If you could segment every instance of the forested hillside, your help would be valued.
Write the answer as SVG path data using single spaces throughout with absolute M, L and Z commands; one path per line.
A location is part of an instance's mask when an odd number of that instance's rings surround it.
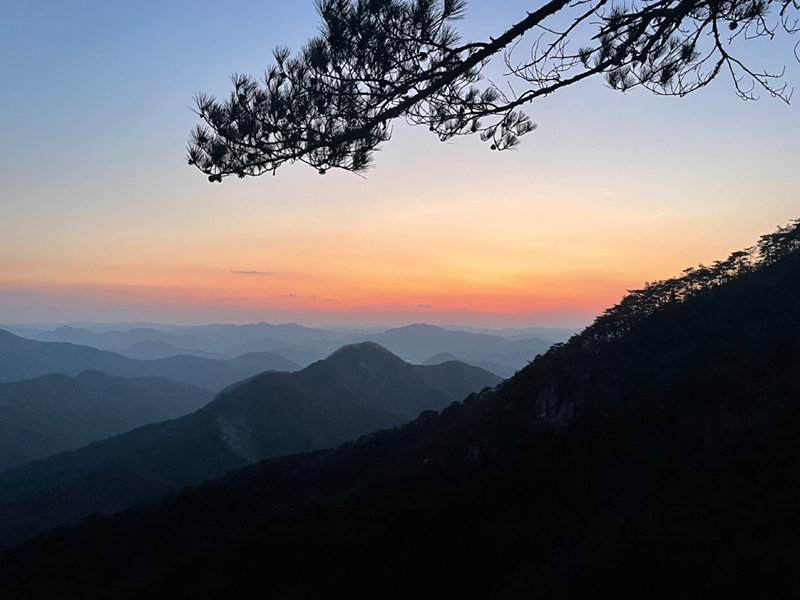
M 503 384 L 397 429 L 372 434 L 332 451 L 296 455 L 253 465 L 210 483 L 112 517 L 91 519 L 35 539 L 1 556 L 0 577 L 8 598 L 61 597 L 66 593 L 101 598 L 246 596 L 254 589 L 271 598 L 734 598 L 792 598 L 800 585 L 798 540 L 800 531 L 800 228 L 796 223 L 761 242 L 732 274 L 713 267 L 713 276 L 688 274 L 661 300 L 661 281 L 629 296 L 579 336 L 555 348 Z
M 431 366 L 410 365 L 372 342 L 347 347 L 297 373 L 266 372 L 228 388 L 199 411 L 176 420 L 147 426 L 67 453 L 54 456 L 0 474 L 0 549 L 60 524 L 73 522 L 93 512 L 112 512 L 221 475 L 255 461 L 334 446 L 381 428 L 390 428 L 414 419 L 423 410 L 439 410 L 475 391 L 498 384 L 501 379 L 486 371 L 457 362 Z
M 58 374 L 46 375 L 36 379 L 13 383 L 0 384 L 0 411 L 4 411 L 0 423 L 0 471 L 57 453 L 75 449 L 93 442 L 114 436 L 147 424 L 177 418 L 195 411 L 211 400 L 212 395 L 209 391 L 184 383 L 179 383 L 163 378 L 146 378 L 128 379 L 109 376 L 97 371 L 87 371 L 74 378 Z

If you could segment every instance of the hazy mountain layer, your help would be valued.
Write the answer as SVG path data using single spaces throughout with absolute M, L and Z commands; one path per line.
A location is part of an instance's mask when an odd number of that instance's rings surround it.
M 257 324 L 237 325 L 218 324 L 177 328 L 174 333 L 178 334 L 191 335 L 217 344 L 229 347 L 236 347 L 260 340 L 268 339 L 288 344 L 309 341 L 318 341 L 347 339 L 342 333 L 326 329 L 306 327 L 293 323 L 274 325 L 262 322 Z
M 0 382 L 9 382 L 35 378 L 45 374 L 58 373 L 74 376 L 86 370 L 97 370 L 111 375 L 131 378 L 136 377 L 165 377 L 177 381 L 184 382 L 216 392 L 230 384 L 267 370 L 293 371 L 299 368 L 296 364 L 279 355 L 270 353 L 251 353 L 225 361 L 189 356 L 179 356 L 157 360 L 134 360 L 114 353 L 76 344 L 53 342 L 39 342 L 18 337 L 0 329 Z
M 528 365 L 537 355 L 545 353 L 552 345 L 551 341 L 537 338 L 528 338 L 509 342 L 496 351 L 483 351 L 473 348 L 468 348 L 453 352 L 441 352 L 429 358 L 422 363 L 426 365 L 439 364 L 451 360 L 458 360 L 490 371 L 501 377 L 506 378 L 513 376 L 516 372 Z
M 304 327 L 293 323 L 280 325 L 261 323 L 250 325 L 215 325 L 175 328 L 170 331 L 149 327 L 135 327 L 121 331 L 92 331 L 86 328 L 63 326 L 51 331 L 39 332 L 26 336 L 38 340 L 69 342 L 119 352 L 132 358 L 143 359 L 166 358 L 183 354 L 213 358 L 229 358 L 252 352 L 275 352 L 302 366 L 307 366 L 345 345 L 365 341 L 375 341 L 407 361 L 418 364 L 439 353 L 448 352 L 472 363 L 493 362 L 499 366 L 494 371 L 501 376 L 509 376 L 551 345 L 551 338 L 534 336 L 534 332 L 552 333 L 554 341 L 564 339 L 572 330 L 534 328 L 527 330 L 505 330 L 504 336 L 479 330 L 463 331 L 422 324 L 371 332 L 367 330 L 335 330 Z
M 496 389 L 392 431 L 374 434 L 335 450 L 269 460 L 156 503 L 58 531 L 19 547 L 0 561 L 0 578 L 8 598 L 57 598 L 66 591 L 97 598 L 188 597 L 239 597 L 254 589 L 271 598 L 688 598 L 793 598 L 800 586 L 797 543 L 800 531 L 800 260 L 796 254 L 713 287 L 697 285 L 682 301 L 667 301 L 648 314 L 619 310 L 581 337 L 546 354 Z M 652 301 L 644 291 L 635 300 Z
M 180 348 L 163 341 L 153 340 L 144 340 L 118 352 L 122 355 L 131 358 L 141 360 L 154 360 L 174 357 L 182 355 L 197 356 L 214 359 L 224 360 L 226 357 L 214 353 L 201 350 Z
M 515 340 L 535 338 L 550 340 L 554 342 L 565 342 L 574 335 L 579 333 L 584 328 L 567 329 L 569 328 L 543 327 L 513 328 L 499 329 L 488 329 L 471 326 L 445 325 L 443 328 L 456 331 L 465 331 L 473 333 L 482 333 L 500 336 L 510 340 Z
M 94 332 L 87 329 L 68 326 L 60 326 L 56 330 L 37 333 L 33 338 L 38 341 L 59 342 L 66 342 L 89 346 L 100 349 L 118 352 L 144 341 L 157 341 L 167 343 L 176 347 L 193 350 L 204 350 L 204 341 L 194 336 L 166 332 L 150 328 L 135 328 L 125 331 L 116 331 Z
M 213 399 L 207 390 L 161 378 L 129 379 L 113 377 L 94 371 L 83 373 L 74 378 L 55 374 L 16 383 L 0 384 L 0 471 L 57 453 L 75 449 L 95 441 L 107 438 L 152 423 L 176 418 L 195 411 Z
M 460 331 L 450 331 L 436 326 L 421 324 L 416 324 L 399 328 L 391 329 L 379 334 L 371 335 L 369 339 L 384 346 L 399 356 L 411 361 L 420 363 L 436 353 L 445 352 L 457 353 L 479 349 L 486 351 L 501 348 L 508 345 L 509 341 L 499 336 L 472 333 Z
M 0 547 L 63 522 L 73 521 L 95 511 L 110 512 L 166 494 L 169 490 L 195 484 L 258 460 L 338 445 L 378 429 L 393 427 L 410 420 L 426 409 L 439 410 L 475 391 L 499 383 L 498 376 L 458 362 L 429 367 L 408 364 L 375 344 L 368 343 L 346 347 L 297 373 L 266 372 L 229 388 L 198 412 L 170 422 L 149 426 L 78 450 L 45 459 L 0 475 Z
M 448 352 L 442 352 L 421 363 L 426 366 L 437 365 L 452 361 L 457 361 L 484 369 L 497 375 L 505 379 L 512 376 L 519 369 L 514 369 L 498 363 L 489 361 L 467 360 Z

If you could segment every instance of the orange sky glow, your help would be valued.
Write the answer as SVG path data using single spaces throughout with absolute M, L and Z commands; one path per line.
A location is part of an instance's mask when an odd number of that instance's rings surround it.
M 526 108 L 540 128 L 525 137 L 517 152 L 492 152 L 474 136 L 442 144 L 426 130 L 397 123 L 366 178 L 334 170 L 323 176 L 300 164 L 281 168 L 276 175 L 212 185 L 184 161 L 186 139 L 197 118 L 187 107 L 198 90 L 227 95 L 230 71 L 258 73 L 269 63 L 272 46 L 286 43 L 296 50 L 313 32 L 317 18 L 311 1 L 278 10 L 274 4 L 224 12 L 232 20 L 222 44 L 204 44 L 210 11 L 174 11 L 159 21 L 138 4 L 124 7 L 140 16 L 136 31 L 147 44 L 120 43 L 132 19 L 111 20 L 114 10 L 54 6 L 81 34 L 30 16 L 24 2 L 7 26 L 8 53 L 26 57 L 6 66 L 6 101 L 0 121 L 0 324 L 143 320 L 188 324 L 215 322 L 294 321 L 304 324 L 402 325 L 414 322 L 506 327 L 552 326 L 579 327 L 645 282 L 677 275 L 685 268 L 723 258 L 799 215 L 800 112 L 774 99 L 741 103 L 726 78 L 686 98 L 659 98 L 640 89 L 620 95 L 598 79 L 565 89 Z M 528 5 L 473 0 L 463 25 L 466 38 L 483 39 L 501 30 Z M 786 63 L 788 83 L 800 82 L 800 65 L 785 60 L 793 47 L 755 46 L 755 63 L 776 72 Z M 53 84 L 39 73 L 59 73 L 59 111 L 47 104 Z

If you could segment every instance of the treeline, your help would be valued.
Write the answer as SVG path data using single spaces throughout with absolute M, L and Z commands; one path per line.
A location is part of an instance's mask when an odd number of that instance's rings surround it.
M 703 265 L 685 270 L 680 277 L 647 283 L 643 289 L 629 291 L 620 302 L 596 318 L 593 324 L 565 344 L 555 344 L 548 353 L 559 353 L 567 345 L 573 350 L 598 352 L 609 343 L 626 335 L 636 323 L 670 306 L 704 294 L 716 287 L 727 283 L 744 275 L 773 264 L 790 255 L 800 252 L 800 219 L 795 219 L 786 226 L 780 227 L 773 233 L 762 235 L 756 245 L 733 253 L 725 260 L 715 262 L 709 266 Z

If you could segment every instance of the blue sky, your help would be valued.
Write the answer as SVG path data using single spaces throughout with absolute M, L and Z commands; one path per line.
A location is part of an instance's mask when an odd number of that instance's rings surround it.
M 767 97 L 749 104 L 737 99 L 726 76 L 687 99 L 657 98 L 641 90 L 622 95 L 593 80 L 534 103 L 528 111 L 539 127 L 517 152 L 498 155 L 472 137 L 441 145 L 425 131 L 398 125 L 366 181 L 344 172 L 320 176 L 303 166 L 285 168 L 276 176 L 212 185 L 184 162 L 184 145 L 195 118 L 190 109 L 196 91 L 226 95 L 231 72 L 262 73 L 276 44 L 296 49 L 315 32 L 318 18 L 311 2 L 53 2 L 21 0 L 0 7 L 0 322 L 118 318 L 201 322 L 209 320 L 392 323 L 459 320 L 478 325 L 581 325 L 631 287 L 725 255 L 800 214 L 798 109 Z M 472 1 L 460 27 L 467 39 L 487 39 L 523 16 L 533 3 Z M 779 71 L 785 63 L 788 83 L 800 84 L 800 69 L 791 54 L 793 40 L 746 45 L 746 57 L 757 66 Z M 231 271 L 268 271 L 274 275 L 243 284 Z M 312 302 L 334 296 L 328 306 Z M 287 297 L 308 299 L 287 305 Z

